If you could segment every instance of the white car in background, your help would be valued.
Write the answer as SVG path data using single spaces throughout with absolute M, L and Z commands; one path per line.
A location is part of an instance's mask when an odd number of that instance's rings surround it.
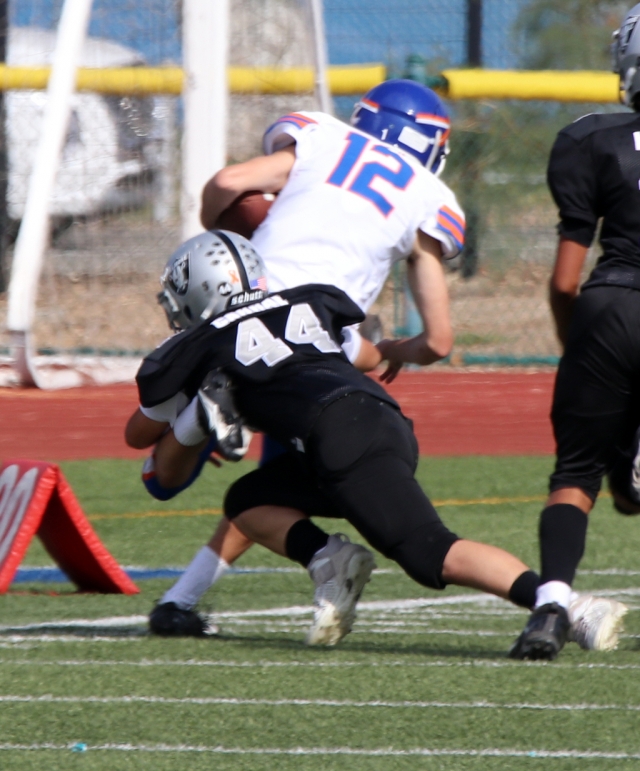
M 111 210 L 135 207 L 149 200 L 154 176 L 154 127 L 152 98 L 109 96 L 81 91 L 73 96 L 71 115 L 50 209 L 52 217 L 63 220 L 75 217 L 93 216 Z M 40 133 L 46 94 L 42 91 L 6 91 L 8 159 L 8 213 L 11 220 L 20 220 L 24 210 L 30 174 Z M 7 57 L 8 66 L 50 66 L 56 40 L 55 32 L 33 27 L 12 27 L 9 31 Z M 144 65 L 145 61 L 138 52 L 112 41 L 88 37 L 85 43 L 79 67 L 127 67 Z

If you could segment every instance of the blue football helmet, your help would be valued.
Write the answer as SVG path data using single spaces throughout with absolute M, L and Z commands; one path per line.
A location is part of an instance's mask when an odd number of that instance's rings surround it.
M 399 147 L 417 158 L 428 170 L 437 175 L 442 172 L 449 149 L 450 118 L 441 100 L 432 90 L 421 84 L 411 80 L 397 79 L 384 82 L 369 91 L 356 105 L 351 118 L 351 125 L 391 145 Z

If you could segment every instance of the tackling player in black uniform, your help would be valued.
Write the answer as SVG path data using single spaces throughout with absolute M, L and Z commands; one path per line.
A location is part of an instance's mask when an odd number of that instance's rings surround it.
M 358 597 L 373 568 L 373 557 L 365 548 L 325 534 L 307 516 L 333 516 L 347 519 L 379 551 L 398 562 L 409 575 L 425 586 L 440 590 L 450 583 L 481 589 L 531 608 L 539 578 L 517 558 L 498 548 L 458 538 L 446 528 L 413 476 L 419 453 L 411 426 L 384 388 L 351 366 L 342 349 L 344 327 L 361 322 L 363 314 L 343 291 L 324 285 L 309 285 L 267 296 L 263 264 L 249 242 L 233 234 L 216 231 L 188 241 L 169 261 L 161 297 L 171 323 L 181 318 L 188 328 L 165 342 L 144 360 L 137 377 L 142 411 L 136 420 L 136 431 L 145 431 L 146 421 L 154 431 L 153 411 L 182 395 L 191 400 L 158 444 L 159 454 L 181 443 L 196 446 L 216 430 L 226 434 L 241 413 L 250 426 L 266 433 L 292 449 L 236 482 L 225 497 L 225 512 L 248 537 L 306 566 L 316 584 L 317 615 L 310 644 L 334 644 L 350 630 Z M 191 306 L 189 288 L 197 280 L 209 298 L 204 309 Z M 235 404 L 231 404 L 225 379 L 231 377 Z
M 552 418 L 557 445 L 557 462 L 550 480 L 550 494 L 540 519 L 541 579 L 535 608 L 526 627 L 510 653 L 515 658 L 554 659 L 564 644 L 569 626 L 567 614 L 572 581 L 584 551 L 588 516 L 594 504 L 604 475 L 609 474 L 616 507 L 624 513 L 640 512 L 638 492 L 632 485 L 632 472 L 638 446 L 633 437 L 640 420 L 640 3 L 630 10 L 620 30 L 614 36 L 614 67 L 619 74 L 622 99 L 635 112 L 588 115 L 561 130 L 552 149 L 548 170 L 548 182 L 560 215 L 558 252 L 550 286 L 550 302 L 559 338 L 564 347 L 554 391 Z M 600 219 L 602 256 L 578 295 L 580 272 Z

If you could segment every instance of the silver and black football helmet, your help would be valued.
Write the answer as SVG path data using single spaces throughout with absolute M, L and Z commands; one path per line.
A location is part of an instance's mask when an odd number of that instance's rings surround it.
M 162 289 L 157 298 L 165 311 L 170 327 L 174 330 L 184 330 L 198 322 L 218 315 L 229 308 L 235 308 L 263 298 L 267 293 L 266 273 L 263 261 L 249 241 L 236 233 L 222 230 L 211 230 L 202 233 L 184 242 L 169 259 L 160 280 Z
M 613 35 L 612 51 L 613 65 L 613 71 L 620 75 L 620 94 L 622 102 L 640 112 L 640 4 L 636 4 L 627 14 L 621 26 Z

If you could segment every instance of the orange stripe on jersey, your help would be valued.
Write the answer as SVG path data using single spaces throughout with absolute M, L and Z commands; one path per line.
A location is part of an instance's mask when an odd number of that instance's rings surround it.
M 464 233 L 466 225 L 465 218 L 447 206 L 445 205 L 440 208 L 439 213 L 442 213 L 446 215 L 457 224 L 462 233 Z
M 465 228 L 465 220 L 447 206 L 442 206 L 438 213 L 437 221 L 440 228 L 451 234 L 454 239 L 458 241 L 461 246 L 464 242 Z
M 297 113 L 292 113 L 281 118 L 276 121 L 276 123 L 280 123 L 284 122 L 293 123 L 302 128 L 307 125 L 318 123 L 313 119 L 308 117 Z

